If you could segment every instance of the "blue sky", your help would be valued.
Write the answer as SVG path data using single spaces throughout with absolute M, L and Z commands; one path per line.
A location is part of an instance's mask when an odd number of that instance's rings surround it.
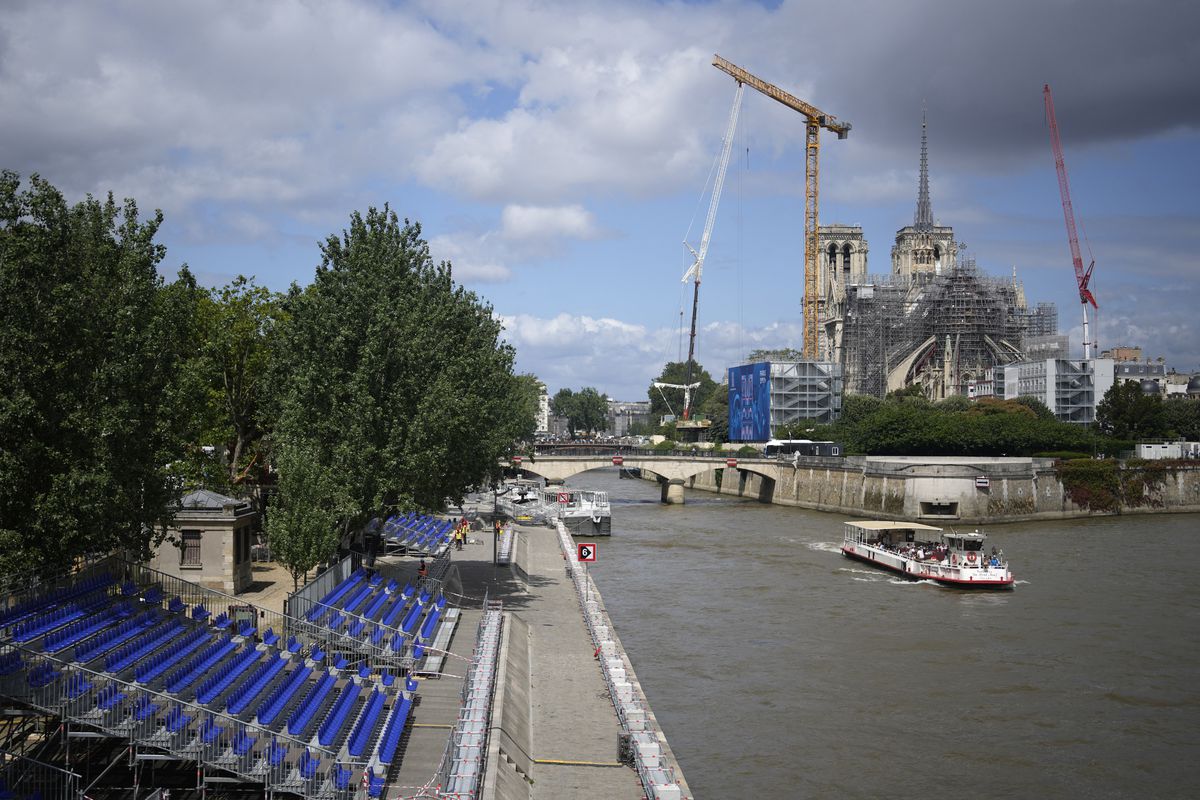
M 168 270 L 186 262 L 204 282 L 219 286 L 242 272 L 277 290 L 311 280 L 321 239 L 344 228 L 351 211 L 385 203 L 422 224 L 436 258 L 452 260 L 457 278 L 492 303 L 518 353 L 518 366 L 557 388 L 590 385 L 621 399 L 639 399 L 664 362 L 679 357 L 685 234 L 698 241 L 708 201 L 703 192 L 733 98 L 734 82 L 709 64 L 715 52 L 854 125 L 848 140 L 822 137 L 821 221 L 863 224 L 872 273 L 888 272 L 894 232 L 913 219 L 922 105 L 928 106 L 932 207 L 986 272 L 1022 278 L 1029 300 L 1057 302 L 1061 327 L 1079 348 L 1079 309 L 1043 109 L 1042 84 L 1053 87 L 1076 211 L 1095 256 L 1100 345 L 1135 344 L 1183 372 L 1200 371 L 1200 326 L 1195 312 L 1200 243 L 1200 53 L 1194 34 L 1200 14 L 1189 3 L 1054 0 L 995 2 L 570 3 L 527 0 L 391 3 L 364 0 L 158 3 L 132 2 L 8 2 L 0 25 L 0 166 L 46 177 L 73 198 L 110 191 L 164 211 Z M 753 348 L 801 345 L 803 127 L 797 114 L 748 91 L 701 290 L 698 357 L 717 376 Z

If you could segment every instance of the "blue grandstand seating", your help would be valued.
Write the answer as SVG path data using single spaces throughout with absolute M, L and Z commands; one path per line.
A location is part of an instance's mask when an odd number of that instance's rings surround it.
M 362 690 L 361 684 L 351 682 L 345 686 L 335 704 L 318 730 L 318 741 L 322 746 L 329 747 L 334 743 L 345 724 L 349 713 Z
M 135 667 L 135 676 L 138 681 L 144 683 L 151 681 L 187 657 L 193 652 L 203 646 L 211 640 L 211 636 L 202 629 L 197 629 L 174 641 L 159 650 L 148 658 L 139 662 Z
M 145 611 L 119 624 L 115 627 L 104 630 L 91 638 L 76 644 L 74 654 L 77 661 L 86 662 L 101 656 L 144 631 L 160 619 L 153 611 Z
M 239 715 L 251 705 L 256 698 L 283 669 L 289 663 L 286 659 L 275 657 L 269 657 L 267 661 L 263 664 L 240 686 L 231 695 L 228 702 L 228 711 L 232 714 Z
M 391 764 L 400 741 L 411 707 L 411 699 L 403 696 L 394 706 L 380 740 L 377 753 L 380 762 L 384 764 Z
M 382 771 L 377 777 L 373 768 L 368 767 L 367 773 L 368 781 L 368 797 L 375 798 L 381 797 L 385 782 L 386 771 Z
M 313 757 L 310 751 L 306 748 L 300 758 L 298 764 L 298 769 L 301 777 L 306 781 L 310 781 L 316 776 L 320 763 L 320 757 Z
M 121 672 L 156 650 L 175 636 L 185 631 L 185 627 L 177 619 L 171 619 L 166 624 L 154 627 L 121 647 L 115 649 L 105 657 L 105 670 L 109 672 Z
M 229 637 L 219 640 L 197 655 L 169 676 L 166 683 L 168 691 L 175 693 L 182 691 L 187 688 L 221 660 L 234 651 L 238 647 Z
M 203 704 L 209 704 L 228 688 L 242 674 L 257 662 L 262 654 L 254 648 L 247 648 L 235 659 L 224 666 L 201 684 L 197 692 L 197 701 Z
M 374 730 L 379 716 L 384 704 L 385 695 L 377 689 L 373 689 L 367 701 L 360 719 L 351 734 L 348 746 L 348 751 L 351 756 L 358 758 L 362 756 L 368 746 L 370 735 Z
M 287 681 L 281 684 L 275 691 L 259 708 L 256 715 L 260 724 L 268 726 L 272 725 L 285 706 L 289 703 L 293 696 L 304 683 L 312 672 L 312 668 L 302 666 L 294 670 Z
M 293 712 L 287 723 L 287 729 L 290 735 L 300 737 L 304 736 L 319 708 L 334 686 L 335 680 L 331 674 L 325 672 L 311 688 L 308 693 Z

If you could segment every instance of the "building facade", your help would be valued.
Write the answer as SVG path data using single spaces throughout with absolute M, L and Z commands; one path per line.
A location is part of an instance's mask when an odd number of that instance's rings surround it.
M 1109 358 L 1082 360 L 1048 358 L 1035 361 L 1023 361 L 1006 365 L 996 370 L 995 388 L 1003 391 L 1004 400 L 1025 396 L 1033 397 L 1043 402 L 1060 421 L 1089 425 L 1095 422 L 1097 406 L 1114 383 L 1114 361 Z
M 167 540 L 160 544 L 149 564 L 152 568 L 227 594 L 237 594 L 248 588 L 253 581 L 251 553 L 253 530 L 259 516 L 247 502 L 206 490 L 196 490 L 184 495 Z
M 771 361 L 742 364 L 728 369 L 729 413 L 729 441 L 746 442 L 763 442 L 776 437 L 782 428 L 799 423 L 829 424 L 840 416 L 844 391 L 840 364 L 828 362 L 802 361 Z

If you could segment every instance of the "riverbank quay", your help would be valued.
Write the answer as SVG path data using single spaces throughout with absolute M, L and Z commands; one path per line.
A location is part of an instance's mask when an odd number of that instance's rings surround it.
M 737 464 L 694 474 L 684 482 L 684 487 L 775 504 L 881 519 L 910 519 L 976 524 L 1094 517 L 1098 515 L 1200 512 L 1200 464 L 1193 462 L 1118 462 L 1114 460 L 1087 460 L 1067 462 L 1036 458 L 904 456 L 871 456 L 846 458 L 736 459 Z M 643 478 L 656 479 L 645 468 Z
M 477 797 L 483 800 L 550 800 L 554 798 L 682 798 L 691 796 L 603 608 L 603 600 L 593 584 L 581 590 L 572 570 L 575 553 L 569 536 L 554 529 L 504 523 L 513 540 L 510 564 L 494 564 L 490 525 L 472 533 L 462 551 L 450 550 L 451 563 L 442 585 L 451 605 L 460 608 L 460 622 L 440 673 L 421 675 L 410 727 L 401 743 L 402 763 L 388 785 L 387 797 L 433 796 L 448 744 L 460 715 L 463 685 L 471 666 L 477 630 L 487 602 L 502 602 L 503 610 L 482 785 Z M 274 565 L 262 565 L 256 573 L 256 593 L 262 601 L 282 603 L 279 588 L 292 579 Z M 400 556 L 379 557 L 374 566 L 385 579 L 416 583 L 416 559 Z M 617 753 L 631 722 L 639 736 L 636 747 L 630 738 L 630 759 L 620 760 Z M 602 664 L 591 621 L 602 621 L 607 630 Z M 616 664 L 624 671 L 624 681 L 616 687 L 625 705 L 614 704 L 610 679 L 620 677 Z M 649 792 L 638 768 L 659 770 L 649 775 L 658 793 Z M 616 709 L 628 709 L 624 719 Z

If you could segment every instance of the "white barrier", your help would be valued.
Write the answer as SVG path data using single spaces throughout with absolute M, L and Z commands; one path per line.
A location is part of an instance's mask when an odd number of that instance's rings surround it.
M 556 522 L 560 546 L 566 558 L 567 574 L 573 581 L 587 627 L 596 648 L 603 675 L 623 730 L 631 735 L 636 768 L 648 798 L 655 800 L 681 800 L 683 793 L 672 767 L 663 763 L 659 735 L 651 726 L 647 705 L 638 686 L 629 680 L 632 670 L 625 654 L 614 639 L 608 618 L 599 601 L 600 595 L 586 570 L 578 560 L 578 553 L 570 536 L 560 520 Z

